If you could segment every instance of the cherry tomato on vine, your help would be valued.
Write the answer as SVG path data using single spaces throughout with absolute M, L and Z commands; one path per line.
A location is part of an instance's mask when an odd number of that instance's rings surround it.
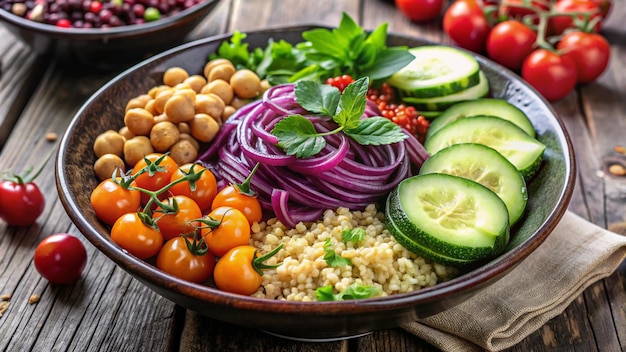
M 159 252 L 156 261 L 156 266 L 160 269 L 179 278 L 196 283 L 201 283 L 205 281 L 212 275 L 215 264 L 215 259 L 212 254 L 207 252 L 207 248 L 204 242 L 195 240 L 184 236 L 180 236 L 168 240 L 163 246 Z
M 568 29 L 573 28 L 584 29 L 577 26 L 578 23 L 582 23 L 596 21 L 592 29 L 595 32 L 599 32 L 601 27 L 602 17 L 602 11 L 598 4 L 590 0 L 559 0 L 554 6 L 554 11 L 563 13 L 572 12 L 584 12 L 586 15 L 581 14 L 574 19 L 572 16 L 564 15 L 558 15 L 550 17 L 549 22 L 549 29 L 552 34 L 557 35 L 564 33 Z
M 519 21 L 511 20 L 498 23 L 491 31 L 487 40 L 486 47 L 488 55 L 491 59 L 512 70 L 519 70 L 526 57 L 531 53 L 534 48 L 535 43 L 537 39 L 537 33 Z
M 191 198 L 197 203 L 201 210 L 209 209 L 217 193 L 217 185 L 215 177 L 211 171 L 203 166 L 198 164 L 190 164 L 181 165 L 171 176 L 170 182 L 173 182 L 184 177 L 189 174 L 192 168 L 194 172 L 202 172 L 197 180 L 180 182 L 172 186 L 169 190 L 173 195 L 183 195 Z
M 444 2 L 443 0 L 395 0 L 396 7 L 408 18 L 413 21 L 421 22 L 424 21 L 430 21 L 438 18 L 443 8 Z
M 34 264 L 36 269 L 42 277 L 55 284 L 68 284 L 77 280 L 81 275 L 87 261 L 87 253 L 85 247 L 79 239 L 67 233 L 58 233 L 50 236 L 41 241 L 34 251 Z
M 200 232 L 208 246 L 210 252 L 217 257 L 224 255 L 230 249 L 240 245 L 244 245 L 248 244 L 250 237 L 250 225 L 248 220 L 242 212 L 235 208 L 224 206 L 213 209 L 204 219 L 208 227 L 203 227 Z
M 463 48 L 479 53 L 483 53 L 485 49 L 486 40 L 491 29 L 486 17 L 481 8 L 475 0 L 457 0 L 449 6 L 444 15 L 443 22 L 443 28 L 447 35 L 458 45 Z
M 104 180 L 94 188 L 90 196 L 90 202 L 98 218 L 105 223 L 112 226 L 119 217 L 127 213 L 137 211 L 141 205 L 141 191 L 128 189 L 129 186 L 137 185 L 133 182 L 126 186 L 121 178 L 116 178 L 117 182 L 111 178 Z
M 133 255 L 141 259 L 147 259 L 157 254 L 163 245 L 163 235 L 155 228 L 144 224 L 138 212 L 123 214 L 113 225 L 110 233 L 111 239 L 121 247 Z
M 588 83 L 597 79 L 605 70 L 608 65 L 610 57 L 610 46 L 606 39 L 599 34 L 580 32 L 569 32 L 565 34 L 557 45 L 557 49 L 563 52 L 563 55 L 571 58 L 574 62 L 576 67 L 578 80 L 579 83 Z
M 576 67 L 573 60 L 566 56 L 561 55 L 545 49 L 537 49 L 527 57 L 522 66 L 522 77 L 549 101 L 556 101 L 568 95 L 575 87 L 577 79 Z
M 0 217 L 10 225 L 15 226 L 25 226 L 33 224 L 42 213 L 45 205 L 45 198 L 35 182 L 24 182 L 20 180 L 11 180 L 5 179 L 0 181 Z
M 178 168 L 177 163 L 168 154 L 154 153 L 147 155 L 135 164 L 132 171 L 132 175 L 136 175 L 148 165 L 147 171 L 142 173 L 135 178 L 135 181 L 138 187 L 151 191 L 157 191 L 170 183 L 171 176 Z M 147 203 L 149 196 L 144 193 L 141 194 L 142 204 Z M 168 197 L 164 192 L 163 198 Z
M 234 247 L 218 260 L 215 266 L 213 276 L 216 284 L 219 289 L 229 292 L 245 295 L 250 295 L 257 291 L 262 282 L 263 269 L 276 268 L 279 265 L 269 265 L 262 263 L 277 253 L 282 248 L 282 244 L 261 257 L 258 256 L 257 249 L 248 245 Z
M 156 222 L 159 229 L 165 241 L 183 235 L 193 233 L 196 227 L 199 223 L 191 221 L 202 217 L 202 211 L 194 200 L 186 196 L 180 195 L 169 197 L 163 201 L 163 206 L 159 206 L 152 212 L 152 217 Z M 171 209 L 174 213 L 168 212 L 169 208 L 174 207 L 175 203 L 175 209 Z
M 246 217 L 251 225 L 255 222 L 260 222 L 262 218 L 262 209 L 260 203 L 256 197 L 256 194 L 250 187 L 251 180 L 259 165 L 257 164 L 243 183 L 230 185 L 220 190 L 214 199 L 212 205 L 212 209 L 213 209 L 223 206 L 233 207 L 241 211 Z

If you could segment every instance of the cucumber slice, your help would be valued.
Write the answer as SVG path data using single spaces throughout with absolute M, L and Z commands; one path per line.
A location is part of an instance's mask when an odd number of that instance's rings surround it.
M 480 67 L 476 59 L 470 54 L 456 48 L 443 46 L 421 46 L 409 49 L 415 58 L 412 62 L 390 77 L 388 84 L 397 89 L 401 96 L 409 96 L 421 98 L 444 96 L 461 91 L 478 84 Z
M 485 97 L 489 92 L 489 81 L 481 70 L 479 73 L 479 83 L 476 85 L 464 90 L 451 94 L 443 96 L 428 98 L 402 97 L 402 100 L 406 103 L 415 106 L 420 111 L 426 110 L 427 111 L 438 111 L 445 110 L 461 102 L 474 100 Z
M 531 137 L 513 123 L 497 117 L 489 116 L 479 116 L 459 119 L 442 128 L 425 141 L 424 146 L 428 153 L 432 155 L 448 146 L 461 143 L 477 143 L 486 145 L 496 150 L 514 165 L 526 180 L 530 179 L 540 167 L 546 146 L 535 138 Z
M 478 99 L 462 102 L 455 104 L 444 111 L 435 119 L 431 123 L 427 133 L 427 137 L 433 134 L 447 124 L 460 118 L 484 115 L 495 116 L 512 122 L 522 129 L 532 137 L 535 137 L 535 130 L 531 122 L 528 118 L 520 109 L 503 99 L 491 98 Z
M 386 205 L 386 221 L 388 228 L 400 243 L 404 243 L 406 248 L 434 261 L 444 264 L 459 265 L 468 264 L 491 258 L 500 253 L 508 242 L 510 230 L 506 206 L 497 195 L 485 187 L 473 181 L 455 176 L 443 174 L 428 174 L 410 177 L 402 181 L 389 195 Z
M 509 224 L 514 225 L 522 215 L 526 206 L 528 195 L 525 181 L 516 167 L 494 149 L 481 144 L 464 143 L 450 146 L 439 151 L 426 160 L 420 170 L 419 174 L 442 173 L 462 177 L 479 183 L 496 193 L 503 201 L 507 207 L 509 218 Z

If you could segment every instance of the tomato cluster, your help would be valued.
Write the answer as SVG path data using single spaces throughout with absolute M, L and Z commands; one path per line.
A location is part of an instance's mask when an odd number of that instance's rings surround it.
M 609 14 L 612 6 L 612 0 L 456 0 L 449 5 L 443 14 L 443 30 L 458 46 L 487 56 L 502 65 L 521 74 L 524 79 L 541 93 L 547 100 L 556 101 L 568 95 L 576 85 L 593 82 L 602 74 L 608 65 L 610 54 L 609 44 L 599 32 L 603 22 Z M 441 14 L 435 11 L 441 1 L 427 0 L 396 0 L 397 7 L 411 19 L 434 12 L 427 20 L 435 19 Z
M 252 224 L 262 220 L 262 208 L 250 186 L 250 182 L 256 167 L 243 183 L 230 185 L 218 191 L 218 184 L 212 172 L 202 165 L 194 163 L 179 165 L 167 154 L 152 153 L 137 162 L 127 174 L 113 174 L 111 178 L 102 181 L 92 192 L 90 198 L 92 207 L 97 217 L 111 228 L 110 236 L 113 241 L 130 254 L 144 260 L 155 258 L 157 268 L 181 279 L 196 283 L 205 283 L 212 276 L 217 287 L 235 293 L 252 294 L 261 285 L 262 269 L 267 267 L 262 263 L 268 256 L 259 257 L 254 247 L 249 246 Z

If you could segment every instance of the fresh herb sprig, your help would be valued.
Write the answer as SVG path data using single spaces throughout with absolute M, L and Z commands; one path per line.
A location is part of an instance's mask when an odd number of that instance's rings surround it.
M 343 266 L 352 265 L 352 263 L 350 259 L 342 257 L 342 256 L 337 254 L 334 249 L 330 237 L 324 242 L 324 250 L 325 252 L 324 259 L 330 267 L 339 267 Z
M 334 301 L 349 300 L 369 298 L 378 294 L 379 290 L 375 287 L 354 283 L 349 286 L 343 291 L 336 294 L 333 293 L 333 286 L 331 285 L 320 287 L 316 289 L 316 297 L 318 301 Z
M 342 242 L 346 243 L 351 242 L 355 245 L 357 245 L 357 244 L 365 239 L 366 234 L 365 230 L 361 227 L 355 227 L 357 228 L 347 229 L 343 230 L 341 234 Z
M 291 115 L 278 122 L 270 132 L 278 138 L 278 145 L 289 155 L 294 155 L 299 158 L 306 158 L 317 154 L 327 145 L 323 136 L 342 132 L 361 145 L 381 145 L 395 143 L 404 140 L 407 136 L 398 125 L 383 117 L 377 116 L 362 119 L 367 100 L 366 96 L 369 84 L 369 77 L 363 77 L 348 85 L 342 93 L 335 87 L 308 80 L 298 81 L 295 85 L 296 101 L 306 110 L 313 113 L 331 117 L 338 127 L 332 131 L 321 133 L 316 130 L 312 122 L 302 115 Z

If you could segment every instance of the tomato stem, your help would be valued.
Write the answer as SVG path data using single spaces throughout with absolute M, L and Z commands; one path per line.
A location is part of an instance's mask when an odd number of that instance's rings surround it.
M 262 276 L 263 274 L 263 270 L 268 269 L 272 269 L 277 267 L 281 265 L 282 263 L 277 264 L 273 265 L 269 265 L 264 263 L 263 262 L 269 259 L 278 253 L 282 248 L 283 244 L 281 243 L 275 248 L 271 251 L 260 257 L 257 257 L 258 250 L 255 250 L 254 257 L 252 261 L 252 266 L 257 273 Z
M 44 161 L 39 167 L 35 174 L 31 175 L 34 168 L 32 166 L 27 168 L 23 174 L 16 174 L 9 170 L 5 170 L 0 174 L 0 178 L 4 180 L 13 182 L 17 184 L 26 184 L 34 181 L 41 173 L 54 153 L 56 152 L 57 148 L 55 147 L 49 152 Z
M 193 240 L 189 240 L 189 236 L 181 235 L 184 239 L 186 243 L 188 249 L 190 253 L 196 256 L 201 256 L 205 255 L 208 251 L 208 247 L 203 237 L 197 235 L 197 229 L 193 234 Z
M 248 176 L 244 181 L 243 183 L 239 184 L 234 184 L 233 186 L 241 193 L 249 196 L 252 197 L 256 196 L 256 192 L 253 191 L 250 186 L 252 178 L 255 173 L 259 167 L 260 163 L 257 163 L 251 172 Z

